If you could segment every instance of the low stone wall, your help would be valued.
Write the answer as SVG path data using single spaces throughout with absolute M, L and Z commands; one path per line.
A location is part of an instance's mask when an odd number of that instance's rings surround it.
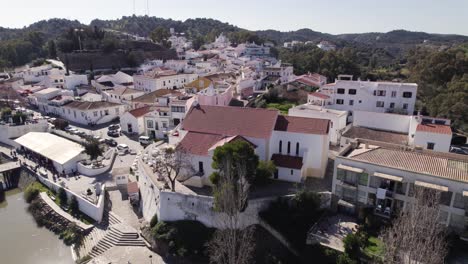
M 77 169 L 80 174 L 91 177 L 99 175 L 106 172 L 110 170 L 117 154 L 116 153 L 115 149 L 109 149 L 109 151 L 105 154 L 104 155 L 104 160 L 102 163 L 102 167 L 94 168 L 93 168 L 89 165 L 85 165 L 81 163 L 82 162 L 77 163 Z
M 68 199 L 70 200 L 72 196 L 75 196 L 78 202 L 80 211 L 87 215 L 96 221 L 101 223 L 102 219 L 104 210 L 105 192 L 105 183 L 101 187 L 101 192 L 99 196 L 97 204 L 94 204 L 85 199 L 84 198 L 68 189 L 64 188 L 64 189 L 67 194 Z M 49 188 L 53 190 L 57 191 L 63 187 L 43 177 L 37 176 L 38 180 Z

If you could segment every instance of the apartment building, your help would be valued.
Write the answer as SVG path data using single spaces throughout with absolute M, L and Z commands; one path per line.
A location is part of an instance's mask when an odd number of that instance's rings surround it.
M 349 111 L 351 115 L 356 110 L 375 112 L 392 112 L 411 115 L 414 113 L 418 85 L 413 83 L 380 82 L 362 81 L 360 80 L 354 81 L 350 75 L 340 75 L 338 79 L 333 83 L 327 84 L 321 87 L 319 93 L 327 96 L 327 98 L 321 101 L 325 103 L 327 108 Z M 316 95 L 312 94 L 309 96 L 313 97 Z
M 465 213 L 468 207 L 468 156 L 430 151 L 398 145 L 365 140 L 357 140 L 346 147 L 335 159 L 332 191 L 339 199 L 339 208 L 345 211 L 355 213 L 362 208 L 369 208 L 373 210 L 374 214 L 386 218 L 392 218 L 402 210 L 410 209 L 409 205 L 412 201 L 415 188 L 426 188 L 441 192 L 440 211 L 440 221 L 457 231 L 463 232 L 466 228 L 466 220 Z
M 341 145 L 344 146 L 356 138 L 366 139 L 411 146 L 442 152 L 449 152 L 453 134 L 450 125 L 450 120 L 442 118 L 437 118 L 419 115 L 404 115 L 389 113 L 382 113 L 359 111 L 354 111 L 353 122 L 342 134 L 341 141 Z

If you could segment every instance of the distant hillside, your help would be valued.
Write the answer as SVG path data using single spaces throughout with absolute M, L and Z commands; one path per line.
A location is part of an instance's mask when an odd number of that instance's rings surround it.
M 35 31 L 38 32 L 43 33 L 46 38 L 56 38 L 65 31 L 70 28 L 77 28 L 85 26 L 76 20 L 72 20 L 53 18 L 55 19 L 44 20 L 34 23 L 26 27 L 18 29 L 13 29 L 0 27 L 0 41 L 5 40 L 9 40 L 23 37 L 26 33 Z

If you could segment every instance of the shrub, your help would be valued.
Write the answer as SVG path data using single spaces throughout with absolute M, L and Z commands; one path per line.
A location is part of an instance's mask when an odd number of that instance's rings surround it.
M 56 129 L 65 130 L 66 127 L 69 126 L 69 122 L 63 119 L 61 119 L 57 118 L 53 123 Z
M 158 222 L 158 217 L 156 213 L 152 218 L 150 222 L 150 227 L 153 228 Z
M 67 203 L 67 198 L 68 200 L 66 192 L 62 186 L 58 191 L 58 196 L 60 203 L 61 206 L 65 206 Z
M 24 198 L 27 203 L 31 203 L 39 194 L 39 190 L 34 184 L 30 184 L 25 190 L 23 196 L 24 194 Z
M 79 209 L 79 205 L 76 197 L 73 195 L 70 200 L 69 206 L 71 214 L 74 215 L 78 215 L 80 213 Z
M 202 254 L 204 251 L 206 243 L 211 239 L 214 229 L 208 228 L 198 221 L 186 221 L 164 222 L 160 221 L 151 229 L 153 237 L 157 240 L 160 240 L 167 243 L 170 253 L 180 256 L 194 256 Z
M 262 185 L 267 183 L 270 178 L 272 178 L 272 177 L 276 170 L 276 167 L 272 161 L 268 161 L 259 161 L 258 168 L 257 166 L 254 182 L 257 185 Z

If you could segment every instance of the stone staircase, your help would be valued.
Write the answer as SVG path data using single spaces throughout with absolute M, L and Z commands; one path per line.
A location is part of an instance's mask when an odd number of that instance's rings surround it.
M 109 249 L 115 246 L 147 246 L 143 239 L 139 236 L 138 231 L 124 223 L 124 221 L 117 215 L 110 211 L 110 206 L 106 206 L 101 223 L 93 228 L 91 232 L 84 238 L 83 242 L 78 251 L 80 257 L 89 256 L 93 258 L 99 256 Z
M 93 258 L 102 254 L 109 249 L 115 246 L 146 246 L 146 244 L 139 235 L 136 230 L 124 224 L 117 224 L 110 226 L 104 237 L 93 247 L 89 254 Z

